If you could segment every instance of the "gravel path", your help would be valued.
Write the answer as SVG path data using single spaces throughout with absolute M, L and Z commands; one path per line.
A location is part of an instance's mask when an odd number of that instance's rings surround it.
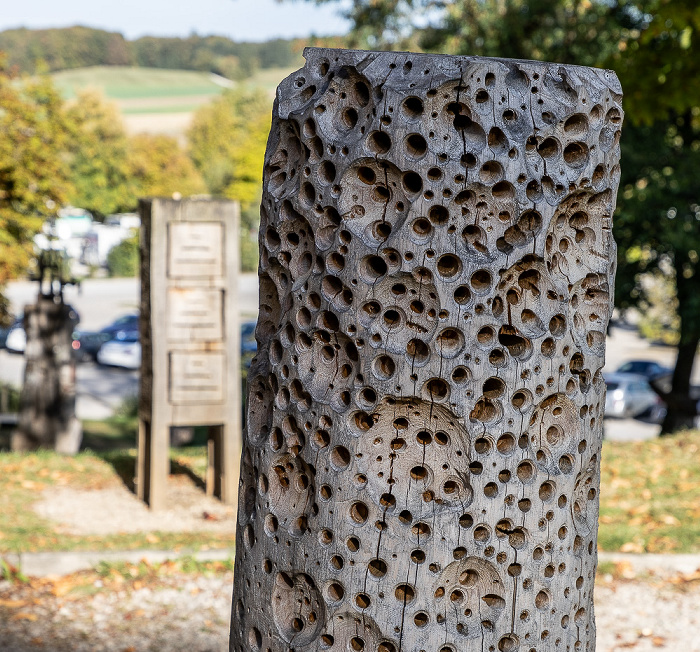
M 41 498 L 31 506 L 38 515 L 57 523 L 56 530 L 73 534 L 110 534 L 124 532 L 183 531 L 208 531 L 222 533 L 235 533 L 236 523 L 236 513 L 234 508 L 222 504 L 219 500 L 207 496 L 186 477 L 178 482 L 174 479 L 168 482 L 166 508 L 158 511 L 152 511 L 123 485 L 99 490 L 80 490 L 68 487 L 53 488 L 42 493 Z
M 0 582 L 0 650 L 15 652 L 43 650 L 54 652 L 223 652 L 227 649 L 232 582 L 230 572 L 214 577 L 179 575 L 159 579 L 156 586 L 139 586 L 139 582 L 128 584 L 124 590 L 109 590 L 93 585 L 94 595 L 84 589 L 61 596 L 62 580 L 56 585 L 49 580 L 30 587 Z M 700 572 L 689 575 L 675 575 L 664 578 L 626 579 L 601 577 L 596 590 L 596 609 L 598 628 L 598 652 L 619 652 L 632 649 L 636 652 L 667 650 L 677 652 L 700 652 Z

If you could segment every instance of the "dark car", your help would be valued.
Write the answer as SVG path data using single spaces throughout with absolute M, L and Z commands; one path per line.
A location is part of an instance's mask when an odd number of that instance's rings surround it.
M 113 339 L 119 332 L 126 332 L 137 331 L 139 327 L 139 312 L 134 313 L 130 313 L 119 318 L 99 331 L 88 331 L 76 330 L 73 334 L 73 347 L 76 353 L 76 358 L 81 361 L 96 360 L 98 352 L 103 344 Z
M 672 373 L 671 369 L 660 364 L 654 361 L 646 360 L 632 360 L 624 363 L 617 369 L 615 373 L 633 374 L 643 376 L 650 380 Z
M 256 321 L 247 321 L 241 323 L 241 364 L 244 369 L 248 369 L 257 351 L 257 341 L 255 338 Z

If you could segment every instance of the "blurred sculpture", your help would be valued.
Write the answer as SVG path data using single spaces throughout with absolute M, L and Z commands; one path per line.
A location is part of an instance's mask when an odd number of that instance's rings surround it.
M 67 278 L 64 270 L 65 262 L 60 251 L 48 249 L 40 253 L 37 263 L 37 273 L 35 277 L 39 285 L 38 302 L 24 307 L 24 328 L 26 336 L 24 382 L 20 397 L 18 427 L 13 435 L 11 444 L 13 450 L 22 451 L 49 448 L 61 453 L 76 454 L 82 439 L 82 426 L 75 414 L 76 393 L 75 388 L 76 367 L 72 346 L 72 334 L 78 321 L 78 316 L 71 306 L 64 302 L 63 289 L 66 285 L 74 284 L 76 280 Z

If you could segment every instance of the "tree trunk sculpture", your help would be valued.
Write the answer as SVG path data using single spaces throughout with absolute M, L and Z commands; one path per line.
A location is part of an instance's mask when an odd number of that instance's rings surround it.
M 251 369 L 239 499 L 237 551 L 230 649 L 236 651 L 492 652 L 596 649 L 593 607 L 600 457 L 605 388 L 602 371 L 616 254 L 610 226 L 619 176 L 621 87 L 611 71 L 539 62 L 401 53 L 308 49 L 305 67 L 279 85 L 266 157 L 261 228 L 259 351 Z
M 16 451 L 36 450 L 41 447 L 55 450 L 60 453 L 73 455 L 78 452 L 82 438 L 82 426 L 76 415 L 75 360 L 72 348 L 72 333 L 76 323 L 74 310 L 63 302 L 62 295 L 44 294 L 40 291 L 36 304 L 24 306 L 24 326 L 26 338 L 24 382 L 20 397 L 18 427 L 12 438 L 12 449 Z

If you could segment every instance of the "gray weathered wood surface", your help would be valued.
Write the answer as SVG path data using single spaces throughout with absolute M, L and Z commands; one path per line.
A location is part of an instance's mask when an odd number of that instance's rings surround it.
M 142 220 L 141 243 L 141 331 L 142 357 L 139 410 L 139 442 L 136 485 L 138 496 L 156 510 L 165 507 L 171 427 L 209 426 L 207 491 L 228 503 L 235 502 L 239 468 L 241 427 L 240 327 L 238 318 L 237 289 L 239 267 L 239 204 L 223 200 L 191 200 L 147 199 L 139 202 Z
M 549 63 L 462 57 L 309 49 L 305 67 L 287 78 L 278 89 L 265 165 L 261 231 L 259 353 L 251 368 L 239 499 L 237 553 L 230 649 L 234 651 L 343 650 L 430 652 L 595 650 L 593 599 L 604 388 L 602 372 L 616 256 L 610 225 L 619 178 L 621 89 L 613 72 Z

